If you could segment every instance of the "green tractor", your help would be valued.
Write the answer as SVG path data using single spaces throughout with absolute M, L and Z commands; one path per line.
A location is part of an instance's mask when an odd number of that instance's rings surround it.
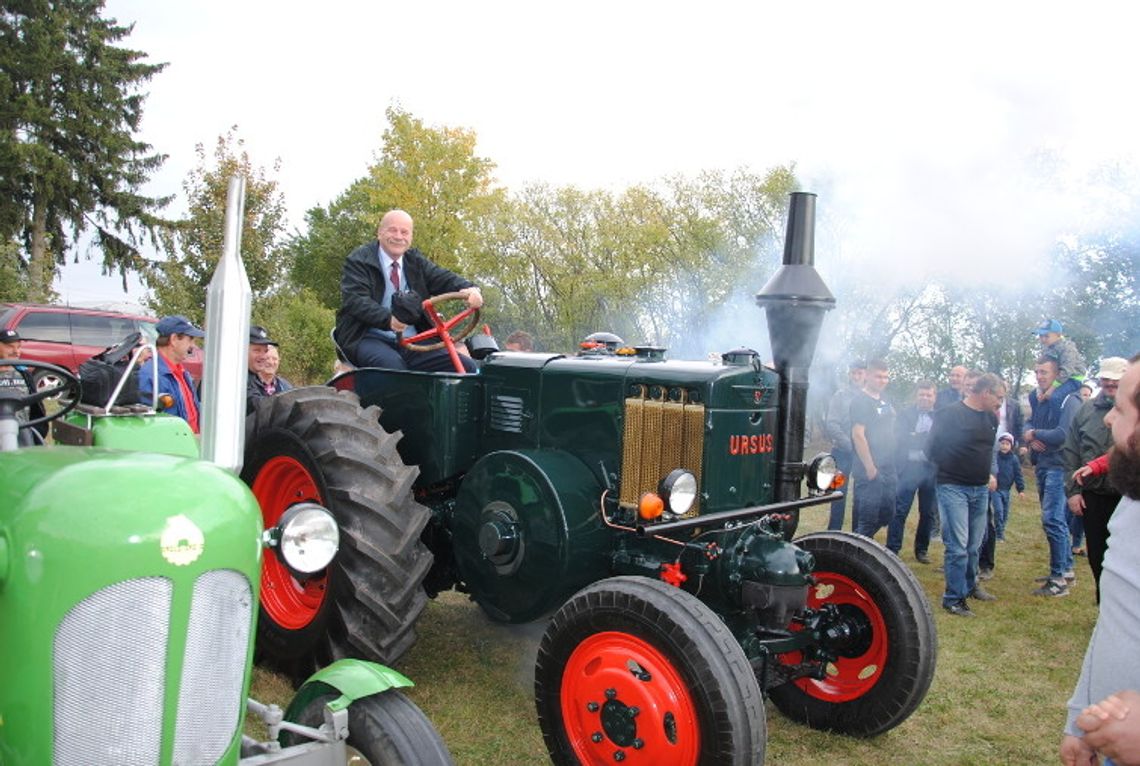
M 835 303 L 814 266 L 814 194 L 792 194 L 783 266 L 756 298 L 767 312 L 775 366 L 766 366 L 748 349 L 726 353 L 720 363 L 668 361 L 661 349 L 596 347 L 587 355 L 495 353 L 472 375 L 359 369 L 336 376 L 329 387 L 296 390 L 264 400 L 249 422 L 244 477 L 258 497 L 267 526 L 298 500 L 332 509 L 341 527 L 342 547 L 330 568 L 307 578 L 266 565 L 259 632 L 265 655 L 304 667 L 351 655 L 392 663 L 415 641 L 415 623 L 429 598 L 451 587 L 467 593 L 492 620 L 520 624 L 553 615 L 539 649 L 534 683 L 538 717 L 552 760 L 559 764 L 754 764 L 765 759 L 765 697 L 789 717 L 810 726 L 862 737 L 876 736 L 905 720 L 922 701 L 935 671 L 937 640 L 930 605 L 914 576 L 898 558 L 870 539 L 843 532 L 820 532 L 791 541 L 801 508 L 833 501 L 842 482 L 829 455 L 803 461 L 808 372 L 824 314 Z M 439 318 L 432 299 L 424 304 L 447 348 L 477 325 L 477 317 Z
M 255 497 L 232 471 L 199 457 L 199 443 L 182 420 L 155 412 L 154 405 L 109 406 L 81 405 L 81 382 L 67 370 L 41 363 L 0 359 L 0 370 L 20 366 L 57 376 L 63 383 L 34 393 L 0 387 L 0 762 L 3 766 L 178 764 L 452 764 L 447 748 L 423 713 L 399 690 L 412 682 L 393 670 L 367 661 L 347 660 L 327 666 L 307 679 L 286 710 L 248 700 L 262 569 L 270 560 L 302 577 L 326 569 L 338 546 L 337 522 L 326 509 L 312 502 L 292 503 L 267 530 Z M 247 317 L 223 307 L 221 314 L 239 345 L 221 343 L 214 351 L 244 365 Z M 55 419 L 55 445 L 18 448 L 17 431 Z M 65 405 L 36 421 L 17 421 L 17 412 L 55 395 Z M 204 453 L 222 454 L 240 444 L 243 433 L 216 432 L 217 442 L 202 445 Z M 214 397 L 219 405 L 203 414 L 244 407 L 243 388 Z M 242 735 L 247 712 L 267 726 L 267 741 Z M 223 392 L 215 364 L 205 384 Z M 227 242 L 227 260 L 237 260 L 237 248 Z M 122 379 L 134 374 L 133 362 Z

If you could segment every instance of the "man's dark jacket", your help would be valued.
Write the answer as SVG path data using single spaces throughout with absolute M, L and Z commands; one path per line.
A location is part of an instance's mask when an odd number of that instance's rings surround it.
M 1107 476 L 1085 476 L 1083 487 L 1072 480 L 1072 473 L 1090 461 L 1104 454 L 1114 444 L 1111 431 L 1103 419 L 1115 402 L 1102 391 L 1094 398 L 1081 404 L 1070 423 L 1062 451 L 1064 462 L 1066 495 L 1071 497 L 1084 491 L 1108 495 L 1120 494 L 1107 482 Z
M 337 343 L 351 359 L 355 359 L 358 343 L 370 328 L 390 330 L 391 311 L 380 305 L 390 278 L 380 268 L 379 241 L 373 241 L 355 249 L 347 258 L 342 272 L 341 291 L 341 307 L 337 313 L 335 336 Z M 408 250 L 402 258 L 405 283 L 402 288 L 412 290 L 425 298 L 476 286 L 472 283 L 433 263 L 414 248 Z M 426 317 L 416 327 L 417 331 L 430 330 L 431 326 Z

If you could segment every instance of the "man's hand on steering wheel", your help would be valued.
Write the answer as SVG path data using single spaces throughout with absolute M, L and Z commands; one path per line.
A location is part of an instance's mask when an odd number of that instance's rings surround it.
M 468 305 L 472 308 L 477 309 L 481 308 L 483 304 L 483 298 L 478 287 L 471 287 L 458 291 L 467 296 Z

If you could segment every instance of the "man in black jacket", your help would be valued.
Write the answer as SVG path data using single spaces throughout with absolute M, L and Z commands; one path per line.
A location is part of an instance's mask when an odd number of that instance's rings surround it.
M 410 328 L 392 313 L 392 300 L 395 293 L 411 290 L 423 298 L 450 292 L 463 292 L 467 297 L 468 305 L 474 308 L 482 307 L 482 295 L 474 284 L 435 264 L 411 247 L 414 226 L 411 216 L 402 210 L 391 210 L 383 216 L 377 231 L 377 240 L 358 247 L 346 258 L 341 281 L 342 304 L 337 316 L 335 335 L 337 343 L 357 366 L 426 371 L 453 370 L 447 351 L 415 352 L 399 346 L 399 334 Z M 430 329 L 432 324 L 422 315 L 412 329 L 413 333 Z M 461 354 L 460 358 L 468 372 L 475 371 L 474 361 Z

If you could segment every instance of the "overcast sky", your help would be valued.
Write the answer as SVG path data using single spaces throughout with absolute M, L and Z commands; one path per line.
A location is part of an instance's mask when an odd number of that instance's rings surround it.
M 108 0 L 105 14 L 136 26 L 126 44 L 169 66 L 151 81 L 141 137 L 170 158 L 149 191 L 177 194 L 194 163 L 193 149 L 237 125 L 255 164 L 268 167 L 280 157 L 279 181 L 294 225 L 300 227 L 305 209 L 328 203 L 364 172 L 379 147 L 386 107 L 395 103 L 430 124 L 467 127 L 478 134 L 477 152 L 497 163 L 497 179 L 511 189 L 533 180 L 614 189 L 680 172 L 795 163 L 807 190 L 820 192 L 820 213 L 842 211 L 847 253 L 899 278 L 924 278 L 946 269 L 990 273 L 997 257 L 1015 269 L 1030 267 L 1059 232 L 1089 226 L 1112 202 L 1110 190 L 1089 175 L 1106 162 L 1135 163 L 1140 144 L 1136 12 L 1129 4 L 1005 3 L 739 2 L 417 2 Z M 68 265 L 60 296 L 73 301 L 124 298 L 116 279 L 96 279 L 84 265 Z M 1042 182 L 1043 167 L 1062 184 Z

